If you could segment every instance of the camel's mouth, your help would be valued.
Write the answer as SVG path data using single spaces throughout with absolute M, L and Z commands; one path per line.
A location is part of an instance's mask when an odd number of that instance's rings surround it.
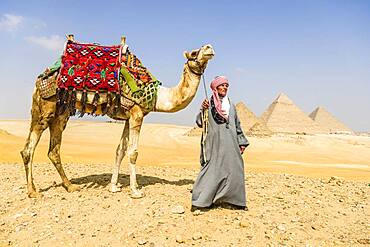
M 203 54 L 203 56 L 210 59 L 213 58 L 213 57 L 215 54 L 213 51 L 212 52 L 208 52 Z

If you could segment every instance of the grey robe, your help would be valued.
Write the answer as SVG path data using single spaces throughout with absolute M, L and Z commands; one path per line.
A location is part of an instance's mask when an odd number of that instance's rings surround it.
M 234 105 L 230 100 L 229 123 L 220 124 L 216 123 L 209 108 L 208 112 L 209 124 L 208 133 L 206 137 L 205 144 L 206 161 L 204 160 L 202 143 L 201 146 L 201 155 L 200 157 L 201 169 L 193 187 L 192 198 L 192 205 L 199 207 L 208 207 L 217 202 L 224 202 L 239 206 L 246 206 L 246 199 L 244 173 L 244 165 L 239 146 L 248 146 L 249 144 L 241 129 L 240 122 Z M 200 112 L 196 120 L 197 126 L 202 127 L 202 117 Z

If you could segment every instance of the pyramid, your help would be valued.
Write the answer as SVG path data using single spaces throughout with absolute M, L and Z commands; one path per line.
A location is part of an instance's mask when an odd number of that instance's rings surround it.
M 203 129 L 198 127 L 199 126 L 196 126 L 194 127 L 183 135 L 187 136 L 201 136 L 202 134 Z
M 248 135 L 251 136 L 268 136 L 272 135 L 272 131 L 268 129 L 268 128 L 264 122 L 257 118 L 255 114 L 242 102 L 240 102 L 236 104 L 236 108 L 237 114 L 239 118 L 243 132 Z M 200 128 L 196 126 L 197 127 L 194 127 L 186 133 L 184 134 L 187 136 L 201 136 L 202 132 L 202 128 Z
M 289 99 L 285 94 L 281 93 L 273 102 L 262 115 L 261 118 L 266 124 L 268 128 L 274 132 L 291 133 L 306 133 L 310 134 L 323 133 L 323 132 L 319 125 L 310 118 Z
M 273 133 L 266 125 L 262 120 L 259 120 L 246 132 L 248 136 L 271 136 Z
M 257 116 L 251 111 L 249 109 L 243 102 L 240 102 L 236 104 L 236 108 L 237 114 L 239 118 L 243 131 L 248 131 L 258 120 Z
M 345 133 L 353 133 L 353 131 L 342 123 L 326 110 L 325 108 L 321 107 L 317 107 L 309 116 L 309 117 L 321 126 L 325 132 L 330 133 L 336 133 L 340 132 Z
M 242 102 L 240 102 L 236 104 L 236 109 L 241 125 L 243 132 L 247 134 L 247 135 L 262 136 L 270 136 L 272 133 L 272 131 L 268 129 L 268 128 L 264 122 L 258 119 L 256 115 Z

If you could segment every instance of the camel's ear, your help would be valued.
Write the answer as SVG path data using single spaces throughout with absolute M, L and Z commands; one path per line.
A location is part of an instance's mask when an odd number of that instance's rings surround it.
M 185 51 L 184 53 L 184 57 L 189 60 L 190 59 L 196 59 L 198 55 L 199 51 L 200 50 L 194 50 L 190 52 Z
M 188 58 L 189 60 L 190 56 L 189 52 L 185 51 L 184 50 L 183 55 L 187 60 Z

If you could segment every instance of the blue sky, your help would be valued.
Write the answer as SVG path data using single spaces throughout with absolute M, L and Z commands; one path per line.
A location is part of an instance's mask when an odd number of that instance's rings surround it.
M 354 130 L 370 131 L 370 1 L 305 1 L 301 0 L 283 1 L 97 1 L 65 1 L 48 0 L 20 1 L 0 0 L 0 66 L 2 94 L 0 98 L 0 119 L 29 119 L 32 92 L 36 76 L 56 60 L 61 53 L 65 34 L 74 33 L 76 40 L 84 42 L 95 42 L 107 45 L 119 43 L 121 34 L 127 36 L 127 42 L 130 48 L 165 86 L 174 86 L 179 80 L 185 60 L 182 55 L 183 51 L 198 48 L 204 44 L 209 43 L 213 45 L 216 52 L 215 58 L 210 62 L 205 74 L 207 84 L 216 75 L 225 74 L 231 82 L 229 95 L 234 102 L 244 101 L 249 108 L 259 116 L 280 92 L 284 92 L 304 111 L 308 114 L 318 106 L 322 106 Z M 144 121 L 192 125 L 201 101 L 204 97 L 204 91 L 201 85 L 193 102 L 184 110 L 174 114 L 153 113 Z

